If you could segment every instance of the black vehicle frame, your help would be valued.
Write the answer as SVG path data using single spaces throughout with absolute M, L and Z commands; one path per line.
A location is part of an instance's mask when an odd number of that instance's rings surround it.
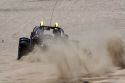
M 44 35 L 44 31 L 47 30 L 47 31 L 52 30 L 53 30 L 53 33 L 55 37 L 64 38 L 64 39 L 68 39 L 68 35 L 64 33 L 64 30 L 63 29 L 59 27 L 45 26 L 39 26 L 41 27 L 37 26 L 36 26 L 31 33 L 30 38 L 24 37 L 19 38 L 18 53 L 17 61 L 18 60 L 20 60 L 22 56 L 25 56 L 26 55 L 33 50 L 35 45 L 39 45 L 40 44 L 41 45 L 42 44 L 42 40 L 41 36 Z

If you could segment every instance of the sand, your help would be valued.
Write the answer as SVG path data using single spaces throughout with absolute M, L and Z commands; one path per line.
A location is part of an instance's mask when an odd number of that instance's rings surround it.
M 125 24 L 125 0 L 58 0 L 53 15 L 52 21 L 50 21 L 53 8 L 57 0 L 0 0 L 0 83 L 60 83 L 64 82 L 79 83 L 83 82 L 84 80 L 88 80 L 94 83 L 125 83 L 125 72 L 124 67 L 125 61 L 124 52 L 125 46 L 124 48 L 125 40 L 124 42 L 125 36 L 124 30 Z M 54 25 L 54 22 L 59 22 L 60 25 L 65 31 L 69 36 L 69 40 L 75 40 L 79 41 L 79 46 L 71 42 L 65 43 L 61 42 L 54 44 L 44 53 L 39 47 L 35 47 L 34 51 L 29 54 L 25 57 L 19 61 L 16 60 L 18 52 L 18 41 L 21 36 L 30 37 L 30 33 L 35 26 L 39 24 L 41 20 L 44 20 L 45 25 Z

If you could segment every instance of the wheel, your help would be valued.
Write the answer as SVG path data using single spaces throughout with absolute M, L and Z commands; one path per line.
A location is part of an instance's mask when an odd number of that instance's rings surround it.
M 23 56 L 29 53 L 30 51 L 30 39 L 25 37 L 23 37 L 19 39 L 18 51 L 18 55 L 17 60 L 20 60 L 22 56 Z

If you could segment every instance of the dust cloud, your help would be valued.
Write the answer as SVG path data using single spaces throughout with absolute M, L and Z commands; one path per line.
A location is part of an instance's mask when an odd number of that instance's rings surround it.
M 123 48 L 124 49 L 123 45 L 124 43 L 120 37 L 112 37 L 110 38 L 109 38 L 106 45 L 107 45 L 107 53 L 100 55 L 93 53 L 93 51 L 89 49 L 83 47 L 80 43 L 72 41 L 57 41 L 53 43 L 51 41 L 51 44 L 47 49 L 46 51 L 40 48 L 42 47 L 38 46 L 35 46 L 35 48 L 32 53 L 31 53 L 27 56 L 23 57 L 22 61 L 29 62 L 27 63 L 34 64 L 43 64 L 47 66 L 46 68 L 47 68 L 46 70 L 42 71 L 42 69 L 40 70 L 46 74 L 47 75 L 43 77 L 45 78 L 49 78 L 46 80 L 54 80 L 52 81 L 47 82 L 47 83 L 55 81 L 59 83 L 60 82 L 74 82 L 78 81 L 84 77 L 89 76 L 101 76 L 114 71 L 116 66 L 120 66 L 124 64 L 120 62 L 119 62 L 124 54 Z M 49 75 L 52 73 L 54 73 L 53 75 Z M 44 79 L 40 79 L 41 82 Z M 44 73 L 40 73 L 38 74 L 42 74 Z M 32 68 L 34 68 L 33 66 Z M 51 69 L 52 67 L 52 71 Z M 49 68 L 49 72 L 48 70 Z
M 112 36 L 107 39 L 106 38 L 105 44 L 106 42 L 105 47 L 101 48 L 99 48 L 107 51 L 104 53 L 98 54 L 99 51 L 95 52 L 95 50 L 90 49 L 87 47 L 81 46 L 83 45 L 79 42 L 73 41 L 72 40 L 64 41 L 60 40 L 52 41 L 47 42 L 48 47 L 44 49 L 39 46 L 36 45 L 33 51 L 26 56 L 23 56 L 21 60 L 19 61 L 11 61 L 14 62 L 9 64 L 12 65 L 13 68 L 12 68 L 5 73 L 7 74 L 1 73 L 1 75 L 0 81 L 1 81 L 5 83 L 65 83 L 81 83 L 81 79 L 83 81 L 84 78 L 91 78 L 105 76 L 112 73 L 113 72 L 117 71 L 119 68 L 123 68 L 125 63 L 124 60 L 125 59 L 124 52 L 125 47 L 124 46 L 124 41 L 122 37 L 117 35 L 118 36 Z
M 125 66 L 125 42 L 123 38 L 122 39 L 121 35 L 116 35 L 112 36 L 112 37 L 108 39 L 107 46 L 107 50 L 109 54 L 110 58 L 111 56 L 112 61 L 116 66 L 124 68 Z

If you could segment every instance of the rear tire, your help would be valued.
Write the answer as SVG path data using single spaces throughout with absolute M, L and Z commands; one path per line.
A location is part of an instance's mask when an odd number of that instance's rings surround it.
M 20 60 L 22 56 L 24 56 L 30 52 L 30 39 L 25 37 L 23 37 L 19 39 L 18 51 L 18 55 L 17 60 Z

